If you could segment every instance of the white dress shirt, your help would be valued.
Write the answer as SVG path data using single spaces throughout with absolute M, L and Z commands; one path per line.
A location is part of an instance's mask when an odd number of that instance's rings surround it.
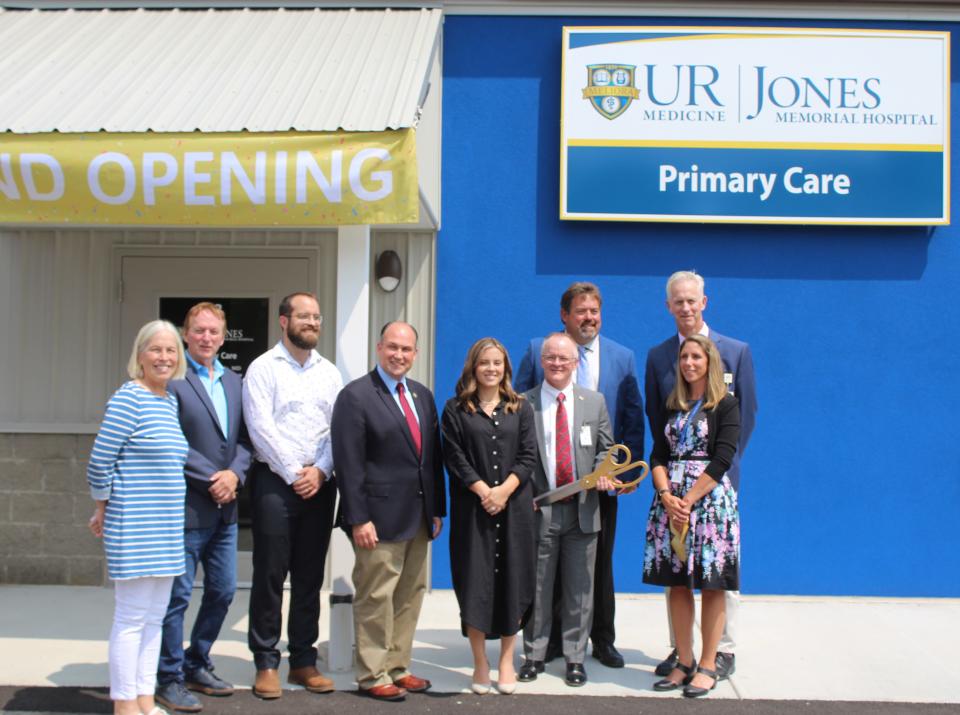
M 565 396 L 564 405 L 566 413 L 570 440 L 570 451 L 572 458 L 573 479 L 577 480 L 574 445 L 573 424 L 574 400 L 573 383 L 568 384 L 564 390 L 559 391 L 544 380 L 541 387 L 541 398 L 543 429 L 545 444 L 546 462 L 545 470 L 548 483 L 551 490 L 556 488 L 556 421 L 557 397 L 562 391 Z
M 334 404 L 343 383 L 340 373 L 332 363 L 312 350 L 304 366 L 294 359 L 282 342 L 254 360 L 248 368 L 243 384 L 243 402 L 244 416 L 256 457 L 290 485 L 298 479 L 297 473 L 305 466 L 314 465 L 329 479 L 333 470 L 330 425 Z
M 704 337 L 709 338 L 709 329 L 706 323 L 703 322 L 700 329 L 698 330 L 698 334 Z M 682 344 L 686 338 L 682 334 L 678 332 L 678 336 L 680 344 Z
M 406 419 L 399 397 L 397 389 L 397 384 L 403 384 L 407 402 L 419 426 L 420 420 L 413 397 L 410 392 L 405 375 L 399 381 L 392 377 L 384 371 L 379 364 L 375 367 L 379 375 L 384 382 L 396 405 L 401 414 Z

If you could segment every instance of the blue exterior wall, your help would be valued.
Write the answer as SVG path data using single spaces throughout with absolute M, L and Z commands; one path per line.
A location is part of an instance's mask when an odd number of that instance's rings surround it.
M 957 349 L 960 230 L 957 225 L 936 228 L 832 227 L 562 222 L 558 219 L 561 28 L 565 25 L 661 24 L 784 25 L 784 20 L 704 22 L 701 18 L 476 17 L 447 16 L 444 30 L 443 227 L 438 238 L 436 392 L 440 405 L 451 395 L 470 343 L 488 333 L 504 341 L 516 366 L 528 339 L 559 328 L 559 296 L 573 279 L 598 282 L 604 294 L 603 333 L 636 351 L 641 378 L 646 352 L 676 329 L 664 305 L 664 280 L 674 270 L 693 268 L 707 277 L 707 322 L 718 331 L 750 342 L 756 365 L 760 409 L 756 429 L 744 459 L 741 492 L 743 593 L 960 597 L 960 555 L 953 528 L 960 519 L 960 429 L 952 412 L 958 398 Z M 627 592 L 650 590 L 641 583 L 644 529 L 652 492 L 648 481 L 638 493 L 621 499 L 615 560 L 616 589 Z M 434 587 L 450 587 L 446 533 L 434 549 Z M 950 25 L 816 21 L 805 25 L 954 30 Z M 954 187 L 951 204 L 960 207 Z

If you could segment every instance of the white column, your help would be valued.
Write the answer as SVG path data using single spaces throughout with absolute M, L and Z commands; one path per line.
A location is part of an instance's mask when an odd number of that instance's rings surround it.
M 369 324 L 370 226 L 342 226 L 338 228 L 337 287 L 336 363 L 345 381 L 349 382 L 368 372 Z M 330 671 L 347 671 L 353 668 L 354 631 L 351 600 L 344 601 L 345 596 L 352 598 L 354 591 L 351 577 L 354 560 L 353 548 L 341 529 L 337 528 L 332 535 L 330 549 L 331 591 L 330 621 L 327 666 Z

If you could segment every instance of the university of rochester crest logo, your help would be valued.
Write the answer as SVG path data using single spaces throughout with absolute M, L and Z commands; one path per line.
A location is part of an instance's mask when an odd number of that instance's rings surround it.
M 588 79 L 588 86 L 583 89 L 583 98 L 589 100 L 594 108 L 604 117 L 611 120 L 621 115 L 629 106 L 632 100 L 639 98 L 639 91 L 635 86 L 635 65 L 608 64 L 587 65 Z

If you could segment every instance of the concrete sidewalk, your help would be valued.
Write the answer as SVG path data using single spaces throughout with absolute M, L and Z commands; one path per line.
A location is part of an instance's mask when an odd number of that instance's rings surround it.
M 873 701 L 931 703 L 960 703 L 960 681 L 950 658 L 960 620 L 960 600 L 767 597 L 743 597 L 736 675 L 712 692 L 710 699 Z M 0 686 L 102 686 L 108 683 L 106 639 L 110 628 L 113 594 L 110 588 L 47 586 L 0 586 Z M 563 663 L 555 661 L 537 681 L 519 686 L 521 693 L 584 696 L 618 696 L 677 699 L 678 693 L 653 693 L 653 667 L 668 651 L 663 597 L 623 595 L 617 598 L 617 645 L 628 663 L 623 670 L 607 669 L 590 657 L 585 664 L 590 682 L 583 688 L 568 688 L 563 682 Z M 414 649 L 414 672 L 433 681 L 437 693 L 468 693 L 472 664 L 467 640 L 460 635 L 456 599 L 451 591 L 435 591 L 426 596 Z M 241 687 L 249 687 L 255 671 L 246 644 L 248 591 L 240 590 L 213 653 L 219 675 Z M 351 673 L 331 673 L 339 690 L 356 688 Z M 327 640 L 329 614 L 324 593 L 320 641 Z M 491 643 L 487 651 L 495 663 L 497 644 Z

